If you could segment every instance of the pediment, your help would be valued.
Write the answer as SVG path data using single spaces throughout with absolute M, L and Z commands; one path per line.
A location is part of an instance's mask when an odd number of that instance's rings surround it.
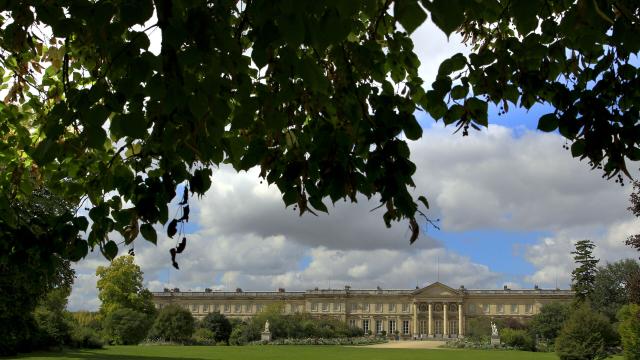
M 413 292 L 414 296 L 423 297 L 441 298 L 454 297 L 458 297 L 462 294 L 457 290 L 443 284 L 439 282 L 435 282 L 425 287 L 418 289 Z

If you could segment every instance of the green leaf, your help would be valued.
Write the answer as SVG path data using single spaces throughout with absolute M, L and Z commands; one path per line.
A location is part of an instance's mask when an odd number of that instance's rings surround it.
M 465 101 L 465 107 L 471 115 L 475 123 L 482 126 L 487 127 L 488 125 L 488 105 L 485 101 L 475 98 L 470 98 Z
M 145 239 L 150 242 L 154 244 L 154 245 L 157 244 L 157 235 L 155 230 L 151 224 L 145 223 L 140 226 L 140 232 Z
M 406 120 L 404 123 L 403 130 L 407 138 L 411 140 L 417 140 L 421 137 L 423 132 L 422 128 L 416 119 L 412 114 Z
M 88 245 L 86 241 L 79 239 L 77 239 L 73 244 L 72 248 L 71 248 L 69 253 L 68 258 L 71 261 L 76 262 L 80 260 L 86 256 L 88 252 Z M 117 247 L 116 250 L 117 252 Z
M 429 204 L 426 198 L 427 197 L 421 196 L 419 196 L 418 199 L 420 201 L 424 204 L 427 209 L 429 209 Z
M 400 0 L 394 2 L 394 15 L 397 20 L 410 35 L 412 33 L 427 19 L 427 15 L 420 5 L 417 0 Z M 347 2 L 352 0 L 342 0 Z
M 464 20 L 465 9 L 461 0 L 434 0 L 431 2 L 423 1 L 423 3 L 427 9 L 431 12 L 431 17 L 434 23 L 448 36 L 458 28 L 461 26 Z
M 510 9 L 513 15 L 515 24 L 518 31 L 523 36 L 536 29 L 538 24 L 537 13 L 539 12 L 541 4 L 535 0 L 511 0 Z
M 558 127 L 558 119 L 556 115 L 552 113 L 549 113 L 540 117 L 537 128 L 542 131 L 547 132 L 551 132 L 557 129 Z
M 586 150 L 586 144 L 584 140 L 580 139 L 577 139 L 571 146 L 571 152 L 573 157 L 580 157 L 584 155 Z
M 466 57 L 461 53 L 457 53 L 450 58 L 443 61 L 440 65 L 438 71 L 437 77 L 443 77 L 451 74 L 455 72 L 463 69 L 467 63 Z
M 192 193 L 196 193 L 199 195 L 203 195 L 210 187 L 212 183 L 211 179 L 212 173 L 211 169 L 206 168 L 204 169 L 200 169 L 196 170 L 189 181 L 190 185 L 190 189 Z
M 309 200 L 309 202 L 316 210 L 328 213 L 328 210 L 326 206 L 322 201 L 320 198 L 314 197 L 310 197 Z
M 114 241 L 110 240 L 102 247 L 102 252 L 105 257 L 109 260 L 112 260 L 117 256 L 118 250 L 117 244 Z

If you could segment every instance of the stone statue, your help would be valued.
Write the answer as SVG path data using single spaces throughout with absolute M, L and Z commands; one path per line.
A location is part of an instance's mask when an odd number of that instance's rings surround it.
M 491 322 L 491 326 L 492 332 L 491 336 L 494 337 L 495 337 L 499 336 L 497 327 L 495 323 L 493 322 Z
M 269 329 L 270 325 L 268 319 L 265 323 L 264 332 L 267 333 L 269 332 Z

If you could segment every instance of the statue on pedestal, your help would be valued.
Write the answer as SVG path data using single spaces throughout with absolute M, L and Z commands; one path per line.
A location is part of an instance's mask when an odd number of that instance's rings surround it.
M 493 345 L 495 344 L 496 345 L 500 344 L 500 339 L 498 330 L 496 324 L 493 322 L 491 322 L 491 344 Z
M 264 330 L 261 334 L 261 340 L 264 342 L 270 342 L 271 340 L 270 325 L 268 319 L 265 323 Z

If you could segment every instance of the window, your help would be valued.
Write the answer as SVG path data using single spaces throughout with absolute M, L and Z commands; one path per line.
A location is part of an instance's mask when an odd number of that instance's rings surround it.
M 518 314 L 519 312 L 519 308 L 517 304 L 511 304 L 511 313 L 514 314 Z
M 220 305 L 218 304 L 212 304 L 211 307 L 212 312 L 220 312 Z
M 497 304 L 496 306 L 496 310 L 498 314 L 504 314 L 504 304 Z
M 299 304 L 293 304 L 292 307 L 292 311 L 296 313 L 302 312 L 302 306 Z
M 225 304 L 224 307 L 224 311 L 225 313 L 229 313 L 231 310 L 231 305 L 229 304 Z
M 529 314 L 533 313 L 533 305 L 531 304 L 526 304 L 525 307 L 525 313 Z
M 389 313 L 390 312 L 395 312 L 396 310 L 396 304 L 394 303 L 392 304 L 388 304 Z
M 246 313 L 250 313 L 252 312 L 252 308 L 253 308 L 252 304 L 246 304 L 245 306 L 244 304 L 245 310 Z
M 394 334 L 396 331 L 396 321 L 394 320 L 389 320 L 388 323 L 388 333 L 390 334 Z
M 383 330 L 383 321 L 381 320 L 376 320 L 376 334 L 380 334 Z
M 318 310 L 318 304 L 316 303 L 312 303 L 311 306 L 311 311 L 313 312 L 317 312 Z
M 402 304 L 402 312 L 409 312 L 409 304 Z
M 402 327 L 402 331 L 404 335 L 409 335 L 409 320 L 403 320 Z
M 379 303 L 375 305 L 375 311 L 378 313 L 382 312 L 383 306 L 383 304 Z
M 241 311 L 241 305 L 239 304 L 235 304 L 234 308 L 234 312 L 236 313 L 240 313 Z
M 362 327 L 365 334 L 368 333 L 369 329 L 369 320 L 367 319 L 363 319 L 362 322 Z
M 368 303 L 364 303 L 362 306 L 363 311 L 368 312 L 369 310 L 369 305 Z
M 334 303 L 333 306 L 333 311 L 337 311 L 337 312 L 341 311 L 341 304 L 339 303 Z
M 354 319 L 350 319 L 349 322 L 349 327 L 354 328 L 356 327 L 356 320 Z
M 256 312 L 261 312 L 263 309 L 263 305 L 261 304 L 256 304 Z
M 476 305 L 472 303 L 471 303 L 468 305 L 468 309 L 469 313 L 475 313 L 476 309 Z
M 325 303 L 323 303 L 321 304 L 322 310 L 323 312 L 327 312 L 329 309 L 329 304 Z
M 206 304 L 204 305 L 203 306 L 203 312 L 208 312 L 209 310 L 209 306 L 210 305 Z
M 351 312 L 357 312 L 358 306 L 356 303 L 352 303 L 351 306 Z
M 198 312 L 198 305 L 192 304 L 191 307 L 191 311 L 194 312 Z
M 490 305 L 488 304 L 483 304 L 481 305 L 483 314 L 489 314 L 490 310 Z

